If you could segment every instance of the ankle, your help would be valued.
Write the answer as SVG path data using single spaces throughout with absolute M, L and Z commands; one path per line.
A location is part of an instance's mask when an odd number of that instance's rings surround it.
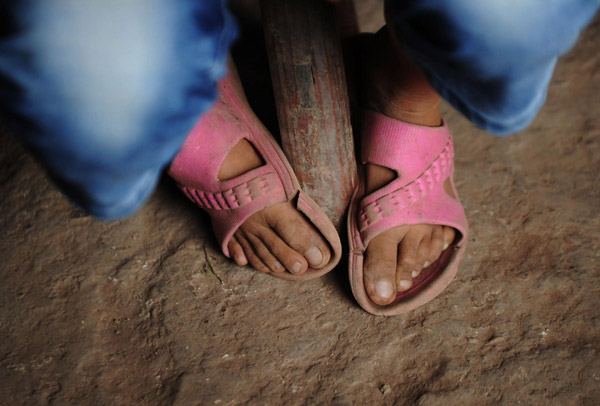
M 363 38 L 361 44 L 365 55 L 362 78 L 363 84 L 361 91 L 362 104 L 365 108 L 373 110 L 392 118 L 415 124 L 429 126 L 439 126 L 441 122 L 440 105 L 441 98 L 431 86 L 424 75 L 406 55 L 399 44 L 393 39 L 385 27 L 376 34 Z
M 364 104 L 365 108 L 375 111 L 389 117 L 405 122 L 424 126 L 435 127 L 440 126 L 442 122 L 440 108 L 441 98 L 436 95 L 432 97 L 412 91 L 398 92 L 398 89 L 392 94 L 386 91 L 381 91 L 377 89 L 373 89 L 370 93 Z

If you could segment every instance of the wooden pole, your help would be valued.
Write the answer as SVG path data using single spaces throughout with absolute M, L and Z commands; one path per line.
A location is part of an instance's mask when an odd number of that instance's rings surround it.
M 336 25 L 335 6 L 323 0 L 261 0 L 261 9 L 283 148 L 303 188 L 323 209 L 338 229 L 342 227 L 343 219 L 351 194 L 356 184 L 356 170 L 348 98 L 341 45 Z

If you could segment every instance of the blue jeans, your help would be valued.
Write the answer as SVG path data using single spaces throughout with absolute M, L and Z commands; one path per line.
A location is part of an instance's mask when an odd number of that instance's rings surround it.
M 534 119 L 545 100 L 549 83 L 558 57 L 566 52 L 575 44 L 580 32 L 592 18 L 600 5 L 599 0 L 386 0 L 386 12 L 387 22 L 403 45 L 413 61 L 420 67 L 438 93 L 477 126 L 496 134 L 508 134 L 523 129 Z
M 152 192 L 163 169 L 172 159 L 199 115 L 214 101 L 216 81 L 225 74 L 227 51 L 236 35 L 236 24 L 220 0 L 32 0 L 11 2 L 0 0 L 0 107 L 17 127 L 17 134 L 43 163 L 54 180 L 69 197 L 97 217 L 108 219 L 118 218 L 134 212 Z M 439 93 L 477 125 L 496 133 L 515 132 L 531 121 L 543 103 L 556 59 L 574 44 L 581 30 L 594 15 L 600 0 L 387 0 L 388 23 Z
M 163 169 L 173 158 L 200 114 L 208 108 L 216 97 L 216 81 L 225 74 L 228 50 L 236 35 L 237 25 L 220 0 L 47 0 L 0 1 L 0 53 L 0 107 L 17 126 L 16 133 L 41 161 L 62 191 L 98 218 L 115 219 L 132 213 L 150 196 Z

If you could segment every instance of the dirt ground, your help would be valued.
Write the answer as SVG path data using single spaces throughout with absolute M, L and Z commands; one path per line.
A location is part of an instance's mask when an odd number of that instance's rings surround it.
M 7 405 L 295 405 L 600 405 L 600 114 L 600 22 L 599 18 L 585 31 L 576 48 L 559 62 L 545 107 L 530 128 L 511 138 L 496 138 L 478 130 L 449 107 L 443 107 L 456 142 L 456 181 L 470 224 L 469 248 L 455 281 L 436 300 L 406 315 L 390 318 L 374 317 L 359 308 L 350 294 L 344 263 L 322 279 L 300 283 L 285 282 L 235 265 L 221 257 L 205 217 L 165 179 L 147 205 L 132 218 L 112 223 L 98 222 L 70 204 L 49 181 L 43 171 L 6 130 L 1 130 L 0 173 L 0 403 Z M 378 20 L 367 10 L 364 14 L 375 27 Z

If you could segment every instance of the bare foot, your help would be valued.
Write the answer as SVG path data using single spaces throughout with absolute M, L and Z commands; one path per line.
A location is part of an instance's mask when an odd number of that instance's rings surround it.
M 231 255 L 238 265 L 245 265 L 249 263 L 256 269 L 262 272 L 290 272 L 294 274 L 300 274 L 306 271 L 309 266 L 316 269 L 323 268 L 330 260 L 330 250 L 328 244 L 321 235 L 305 217 L 295 209 L 291 202 L 275 204 L 260 211 L 249 217 L 235 233 L 228 246 Z M 221 181 L 233 178 L 265 164 L 262 159 L 251 143 L 243 139 L 232 149 L 221 166 L 218 176 Z
M 408 123 L 434 127 L 441 125 L 440 98 L 414 64 L 406 58 L 396 43 L 385 29 L 373 36 L 363 38 L 362 48 L 368 65 L 362 68 L 364 86 L 361 93 L 364 107 Z M 425 268 L 438 259 L 440 255 L 454 240 L 455 232 L 453 228 L 439 225 L 422 224 L 396 227 L 380 234 L 371 240 L 366 250 L 364 266 L 364 282 L 367 293 L 373 302 L 380 305 L 390 304 L 396 298 L 396 293 L 408 290 L 412 285 L 412 280 Z M 365 167 L 366 192 L 371 193 L 398 177 L 395 171 L 378 165 L 367 163 Z M 449 194 L 453 195 L 447 181 L 444 187 Z

